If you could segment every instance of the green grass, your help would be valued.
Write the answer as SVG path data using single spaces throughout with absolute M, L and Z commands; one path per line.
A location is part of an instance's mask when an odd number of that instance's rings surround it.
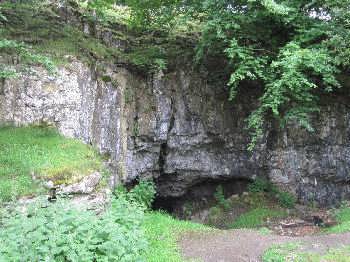
M 90 147 L 77 140 L 65 138 L 58 134 L 55 129 L 47 127 L 22 127 L 18 128 L 12 127 L 0 127 L 0 201 L 7 201 L 20 196 L 33 194 L 37 193 L 40 188 L 32 179 L 32 173 L 39 179 L 52 180 L 57 184 L 75 182 L 94 171 L 98 170 L 102 171 L 102 160 L 98 154 Z
M 301 243 L 287 243 L 279 245 L 275 245 L 270 248 L 264 253 L 263 258 L 263 262 L 324 262 L 350 262 L 350 246 L 346 246 L 341 248 L 333 249 L 328 250 L 325 254 L 320 254 L 298 251 L 302 247 Z
M 34 4 L 26 3 L 11 3 L 7 2 L 2 5 L 4 14 L 12 22 L 7 24 L 0 31 L 0 37 L 2 38 L 15 40 L 26 43 L 33 48 L 34 53 L 47 55 L 58 65 L 70 63 L 66 57 L 68 55 L 77 57 L 83 61 L 88 62 L 95 59 L 113 61 L 122 55 L 118 49 L 114 48 L 109 48 L 96 38 L 86 35 L 81 31 L 69 25 L 62 24 L 57 17 L 57 15 L 53 10 L 52 5 L 47 1 L 39 1 Z M 113 38 L 125 38 L 122 32 L 116 31 Z
M 337 225 L 330 228 L 325 231 L 328 233 L 338 233 L 349 232 L 350 230 L 350 207 L 346 205 L 344 205 L 338 209 L 334 212 L 335 214 L 336 219 L 338 223 Z
M 260 207 L 253 209 L 241 215 L 228 227 L 233 228 L 256 228 L 260 226 L 265 222 L 267 218 L 277 218 L 286 216 L 286 212 L 284 210 L 280 209 L 273 209 L 265 207 Z
M 278 262 L 297 261 L 295 258 L 296 254 L 294 252 L 299 248 L 300 244 L 298 243 L 285 243 L 287 244 L 275 245 L 273 246 L 267 250 L 264 254 L 262 258 L 264 262 Z
M 148 262 L 180 262 L 184 261 L 180 253 L 177 243 L 178 237 L 183 233 L 190 231 L 209 230 L 209 228 L 201 224 L 198 224 L 187 221 L 181 221 L 174 218 L 164 213 L 160 212 L 151 212 L 146 215 L 146 220 L 144 226 L 145 230 L 149 243 L 149 248 L 144 259 Z

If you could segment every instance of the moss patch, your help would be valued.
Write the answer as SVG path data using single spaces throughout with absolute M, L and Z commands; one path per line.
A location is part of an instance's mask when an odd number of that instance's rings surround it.
M 6 201 L 20 196 L 34 194 L 40 191 L 40 187 L 33 181 L 32 176 L 36 176 L 38 179 L 51 180 L 58 184 L 77 182 L 83 177 L 90 174 L 95 171 L 102 171 L 103 167 L 101 158 L 94 149 L 77 140 L 65 138 L 58 134 L 55 129 L 47 127 L 23 127 L 19 128 L 9 127 L 2 127 L 0 130 L 0 201 Z

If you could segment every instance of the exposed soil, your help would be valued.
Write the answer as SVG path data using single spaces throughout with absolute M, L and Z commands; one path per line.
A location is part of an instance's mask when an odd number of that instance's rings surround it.
M 214 232 L 196 233 L 189 233 L 183 236 L 180 242 L 182 252 L 185 258 L 190 259 L 194 259 L 205 262 L 255 262 L 262 261 L 261 257 L 268 248 L 275 244 L 282 244 L 288 242 L 301 242 L 303 247 L 301 251 L 306 252 L 324 253 L 330 248 L 339 248 L 343 245 L 350 245 L 350 233 L 338 234 L 317 235 L 298 237 L 281 236 L 273 234 L 269 235 L 264 235 L 258 231 L 254 230 L 239 229 L 237 230 L 215 230 Z

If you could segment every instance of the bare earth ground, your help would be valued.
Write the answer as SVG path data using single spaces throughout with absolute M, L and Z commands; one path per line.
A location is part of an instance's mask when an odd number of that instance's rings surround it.
M 300 237 L 291 237 L 275 235 L 264 235 L 257 231 L 242 229 L 237 230 L 220 230 L 212 232 L 198 233 L 191 233 L 184 235 L 180 241 L 180 244 L 184 257 L 188 259 L 195 259 L 206 262 L 256 262 L 261 261 L 261 257 L 265 250 L 275 244 L 282 244 L 288 242 L 299 242 L 303 243 L 303 247 L 302 251 L 321 253 L 325 252 L 330 248 L 339 248 L 345 245 L 350 245 L 350 233 L 338 234 L 317 235 Z

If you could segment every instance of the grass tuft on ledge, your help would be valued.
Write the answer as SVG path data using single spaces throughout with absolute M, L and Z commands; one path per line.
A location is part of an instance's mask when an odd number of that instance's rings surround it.
M 102 160 L 98 153 L 91 147 L 75 139 L 63 138 L 54 128 L 41 126 L 30 126 L 26 127 L 0 127 L 0 201 L 6 201 L 26 195 L 32 195 L 40 192 L 40 186 L 33 179 L 33 175 L 39 180 L 53 180 L 56 184 L 71 183 L 76 182 L 95 171 L 102 171 Z

